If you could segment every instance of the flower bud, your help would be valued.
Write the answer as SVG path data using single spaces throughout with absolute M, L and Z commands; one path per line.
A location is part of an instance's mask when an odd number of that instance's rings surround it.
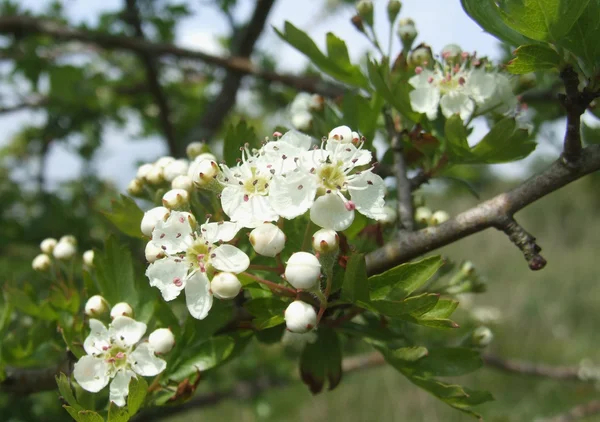
M 76 245 L 67 241 L 62 241 L 62 238 L 54 248 L 53 252 L 53 256 L 57 259 L 62 260 L 66 260 L 70 259 L 74 257 L 77 251 Z
M 83 264 L 89 268 L 93 268 L 94 266 L 94 251 L 92 250 L 88 250 L 83 253 Z
M 336 231 L 329 229 L 321 229 L 314 233 L 312 240 L 312 244 L 314 251 L 324 254 L 337 253 L 339 246 L 339 237 Z
M 187 175 L 189 164 L 187 160 L 179 159 L 180 160 L 175 160 L 168 164 L 164 169 L 164 177 L 166 181 L 171 182 L 178 176 L 183 175 Z
M 409 65 L 414 68 L 418 66 L 429 67 L 433 62 L 433 56 L 430 47 L 424 44 L 421 44 L 411 52 L 409 59 Z
M 164 252 L 161 248 L 151 241 L 149 242 L 148 242 L 145 248 L 145 254 L 146 260 L 150 263 L 152 263 L 159 259 L 165 257 L 165 253 Z
M 365 33 L 365 31 L 362 18 L 358 15 L 354 15 L 351 19 L 351 22 L 353 25 L 359 32 L 364 33 Z
M 207 144 L 203 142 L 191 142 L 186 148 L 186 153 L 189 159 L 193 160 L 200 155 L 206 153 L 208 153 L 210 149 L 209 148 Z
M 129 182 L 127 189 L 127 192 L 132 196 L 137 197 L 142 195 L 144 191 L 144 183 L 142 179 L 136 178 Z
M 156 354 L 163 354 L 167 353 L 171 351 L 175 344 L 175 338 L 173 334 L 170 329 L 164 328 L 160 328 L 155 330 L 149 335 L 148 340 L 150 346 Z
M 373 16 L 374 18 L 374 11 L 373 2 L 370 0 L 361 0 L 356 4 L 356 9 L 358 14 L 369 26 L 373 26 L 374 21 Z
M 155 207 L 146 212 L 143 217 L 141 223 L 141 230 L 144 235 L 150 237 L 152 236 L 152 232 L 154 229 L 158 221 L 164 219 L 168 215 L 169 211 L 166 207 Z
M 36 271 L 40 272 L 44 272 L 50 269 L 51 265 L 51 260 L 49 256 L 45 254 L 39 254 L 33 259 L 32 264 L 32 268 Z
M 457 64 L 461 62 L 462 51 L 461 47 L 455 44 L 447 44 L 442 50 L 441 55 L 443 60 L 447 63 L 451 65 Z
M 136 178 L 144 180 L 153 168 L 153 164 L 146 163 L 146 164 L 141 165 L 138 169 L 136 173 Z
M 171 182 L 172 189 L 182 189 L 190 193 L 193 189 L 193 184 L 192 180 L 189 176 L 185 175 L 179 175 Z
M 239 280 L 235 274 L 227 272 L 222 272 L 215 275 L 211 281 L 210 286 L 211 291 L 217 298 L 222 299 L 231 299 L 237 296 L 241 290 L 242 286 Z
M 429 208 L 425 207 L 417 207 L 415 211 L 415 221 L 416 221 L 421 224 L 429 224 L 430 221 L 432 216 L 432 212 Z
M 192 180 L 196 186 L 201 188 L 211 184 L 219 172 L 219 168 L 217 164 L 214 160 L 204 158 L 203 154 L 194 160 L 189 167 L 188 175 Z
M 129 304 L 125 302 L 120 302 L 113 306 L 113 307 L 110 312 L 110 315 L 112 319 L 117 318 L 115 317 L 122 316 L 133 317 L 133 310 Z
M 431 217 L 430 222 L 431 225 L 437 225 L 441 224 L 445 222 L 450 218 L 449 214 L 445 211 L 441 210 L 437 210 L 439 211 L 434 212 Z
M 57 243 L 57 240 L 53 238 L 45 238 L 40 244 L 40 248 L 43 253 L 48 254 L 52 254 L 53 250 Z
M 493 340 L 494 336 L 492 332 L 489 328 L 484 326 L 480 326 L 473 331 L 471 338 L 474 345 L 480 347 L 485 347 L 489 345 Z
M 58 243 L 64 242 L 69 243 L 75 246 L 77 245 L 77 239 L 72 235 L 64 235 L 59 239 Z
M 285 270 L 285 278 L 291 285 L 298 289 L 310 289 L 315 286 L 320 275 L 321 269 L 321 265 L 318 259 L 312 254 L 305 252 L 297 252 L 292 254 L 287 263 Z
M 357 143 L 358 139 L 358 133 L 354 132 L 347 126 L 340 126 L 331 130 L 328 135 L 328 142 L 350 143 L 356 140 Z
M 313 118 L 311 113 L 307 111 L 296 111 L 291 116 L 291 120 L 292 126 L 299 130 L 306 131 L 311 128 Z
M 171 163 L 175 161 L 175 158 L 174 158 L 170 156 L 164 156 L 162 157 L 161 157 L 156 161 L 154 165 L 163 169 L 164 169 Z
M 307 343 L 314 344 L 317 340 L 317 335 L 314 331 L 310 331 L 305 333 L 297 333 L 290 331 L 286 330 L 283 335 L 281 339 L 282 345 L 294 348 L 299 349 L 303 348 Z
M 163 206 L 169 209 L 177 209 L 185 207 L 189 204 L 189 194 L 186 190 L 180 189 L 171 189 L 164 194 L 162 198 L 162 202 Z
M 379 222 L 384 225 L 390 225 L 394 224 L 397 218 L 397 215 L 396 210 L 391 207 L 386 205 L 382 208 L 383 213 L 382 217 L 378 219 Z
M 413 20 L 409 18 L 404 18 L 399 20 L 397 27 L 396 32 L 400 39 L 405 50 L 409 50 L 411 47 L 418 34 L 415 24 Z
M 103 297 L 99 295 L 94 295 L 88 299 L 85 305 L 85 314 L 89 316 L 98 316 L 108 311 L 109 305 L 107 301 Z
M 470 261 L 466 261 L 461 265 L 460 272 L 466 276 L 472 275 L 474 273 L 475 269 L 474 264 Z
M 306 333 L 315 327 L 317 323 L 317 314 L 312 306 L 304 302 L 298 300 L 289 304 L 285 311 L 284 316 L 287 328 L 289 331 L 299 333 Z
M 284 249 L 286 240 L 285 234 L 281 230 L 279 227 L 271 223 L 263 223 L 250 232 L 249 239 L 255 251 L 260 255 L 270 257 L 274 257 L 280 253 Z
M 402 5 L 401 1 L 395 0 L 389 0 L 387 5 L 387 9 L 388 19 L 391 25 L 394 22 L 397 16 L 400 12 Z
M 163 168 L 157 165 L 153 165 L 145 177 L 145 179 L 149 184 L 154 185 L 160 185 L 164 180 L 164 172 Z

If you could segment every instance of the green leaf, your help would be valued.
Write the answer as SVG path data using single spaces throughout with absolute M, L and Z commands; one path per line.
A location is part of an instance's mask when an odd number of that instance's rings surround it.
M 284 312 L 288 305 L 288 303 L 274 297 L 263 297 L 259 298 L 253 299 L 245 303 L 244 306 L 255 318 L 253 322 L 256 327 L 260 330 L 270 328 L 283 323 L 284 321 Z
M 557 41 L 557 44 L 569 50 L 581 58 L 585 69 L 588 71 L 588 77 L 597 72 L 600 67 L 600 44 L 597 39 L 600 39 L 600 19 L 597 17 L 600 16 L 600 0 L 590 0 L 587 7 L 568 33 L 564 37 Z
M 115 199 L 111 201 L 112 208 L 111 211 L 103 211 L 102 214 L 118 228 L 123 233 L 131 237 L 140 238 L 144 237 L 141 231 L 140 226 L 144 214 L 132 198 L 124 195 L 120 195 L 119 199 Z
M 527 130 L 517 128 L 516 121 L 512 118 L 508 117 L 496 123 L 480 142 L 471 149 L 472 156 L 475 162 L 488 164 L 497 163 L 509 162 L 524 158 L 530 154 L 536 147 L 536 143 L 528 140 L 529 136 Z
M 487 32 L 501 40 L 513 46 L 518 46 L 531 43 L 532 40 L 522 35 L 505 24 L 500 15 L 493 0 L 461 0 L 462 7 L 469 16 L 475 21 Z
M 236 161 L 240 155 L 240 148 L 246 143 L 252 143 L 257 141 L 256 133 L 253 127 L 249 126 L 245 120 L 241 120 L 236 124 L 231 124 L 228 129 L 224 137 L 223 152 L 223 157 L 226 163 L 231 166 L 235 165 Z
M 104 419 L 97 413 L 93 411 L 89 410 L 83 410 L 79 411 L 70 406 L 63 405 L 67 411 L 76 421 L 81 422 L 104 422 Z
M 225 361 L 235 348 L 235 341 L 232 337 L 226 336 L 217 336 L 209 339 L 203 343 L 191 349 L 186 350 L 182 355 L 176 369 L 169 375 L 169 378 L 180 381 L 197 373 L 205 371 L 215 367 Z
M 84 78 L 84 68 L 70 65 L 66 65 L 64 66 L 50 66 L 49 71 L 50 95 L 54 98 L 60 99 L 62 102 L 77 103 L 80 101 L 80 93 L 77 89 L 73 89 L 75 84 L 80 84 Z
M 329 390 L 333 389 L 338 385 L 341 380 L 342 372 L 342 354 L 339 341 L 336 332 L 329 328 L 321 326 L 317 332 L 318 336 L 316 342 L 312 344 L 308 343 L 305 347 L 300 358 L 300 372 L 303 382 L 308 385 L 310 391 L 314 394 L 321 392 L 327 379 L 329 383 Z
M 83 410 L 83 406 L 80 406 L 74 395 L 69 381 L 65 374 L 61 372 L 60 375 L 55 377 L 58 386 L 59 392 L 63 399 L 76 411 Z
M 363 254 L 352 254 L 347 262 L 342 291 L 342 298 L 354 302 L 360 301 L 369 302 L 369 283 L 367 275 L 365 259 Z
M 441 298 L 436 304 L 433 308 L 423 315 L 424 318 L 429 318 L 433 319 L 440 318 L 446 318 L 450 316 L 455 311 L 459 304 L 459 302 L 455 300 L 446 298 Z
M 129 416 L 135 415 L 141 407 L 147 394 L 148 385 L 143 377 L 132 377 L 129 384 L 129 391 L 127 399 L 127 407 Z
M 458 162 L 467 160 L 468 161 L 470 157 L 470 149 L 467 138 L 468 134 L 463 122 L 459 115 L 454 115 L 446 120 L 444 128 L 446 141 L 446 150 L 451 161 Z
M 107 422 L 126 422 L 130 419 L 130 415 L 127 408 L 117 406 L 117 405 L 111 402 L 109 407 L 108 416 Z
M 430 350 L 427 356 L 409 365 L 411 370 L 424 376 L 458 376 L 470 373 L 482 367 L 483 363 L 479 352 L 468 348 L 440 348 Z
M 555 50 L 546 45 L 540 44 L 530 44 L 521 46 L 514 52 L 516 58 L 512 59 L 507 66 L 507 70 L 511 73 L 516 74 L 525 74 L 538 71 L 553 69 L 558 69 L 561 63 L 561 58 Z
M 411 316 L 416 317 L 424 314 L 435 307 L 439 299 L 439 294 L 434 294 L 425 293 L 420 295 L 411 297 L 401 301 L 395 301 L 379 300 L 371 302 L 368 306 L 369 309 L 391 318 L 402 318 L 406 316 Z M 408 319 L 413 322 L 413 317 Z
M 36 318 L 51 321 L 58 319 L 59 315 L 50 305 L 48 302 L 44 301 L 38 304 L 34 302 L 34 301 L 26 292 L 16 288 L 8 287 L 4 287 L 4 293 L 5 301 L 12 304 L 16 308 L 24 313 Z
M 432 256 L 419 261 L 402 264 L 380 274 L 369 277 L 370 294 L 371 300 L 392 299 L 398 300 L 406 298 L 410 294 L 424 285 L 437 271 L 444 263 L 440 256 Z
M 505 0 L 498 5 L 496 1 L 496 7 L 502 19 L 509 27 L 530 38 L 540 41 L 556 42 L 566 35 L 584 11 L 590 0 Z
M 423 358 L 427 356 L 429 352 L 425 347 L 404 347 L 402 348 L 394 349 L 389 352 L 390 359 L 394 359 L 396 361 L 402 361 L 407 363 L 407 364 L 418 361 Z
M 134 308 L 138 301 L 136 291 L 134 285 L 134 273 L 130 249 L 124 245 L 120 245 L 115 237 L 109 236 L 105 243 L 104 251 L 96 251 L 94 263 L 95 261 L 97 280 L 100 292 L 107 300 L 110 303 L 115 304 L 121 302 L 126 302 L 131 304 Z

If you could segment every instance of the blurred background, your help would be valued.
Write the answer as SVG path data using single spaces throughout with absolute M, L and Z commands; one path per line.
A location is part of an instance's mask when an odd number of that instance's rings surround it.
M 253 126 L 260 137 L 269 136 L 276 126 L 290 126 L 289 105 L 298 92 L 294 87 L 247 76 L 194 59 L 137 54 L 126 49 L 103 48 L 99 43 L 60 42 L 56 36 L 30 35 L 31 30 L 9 20 L 16 14 L 91 33 L 92 41 L 107 33 L 117 36 L 138 37 L 216 56 L 246 56 L 262 68 L 300 75 L 315 72 L 305 58 L 280 40 L 273 30 L 288 20 L 308 33 L 321 48 L 329 30 L 346 41 L 353 59 L 361 62 L 370 46 L 349 22 L 354 13 L 354 1 L 234 0 L 63 0 L 1 0 L 0 7 L 0 283 L 21 283 L 33 277 L 30 263 L 42 239 L 70 233 L 78 238 L 81 250 L 101 246 L 106 235 L 114 230 L 98 210 L 108 210 L 112 198 L 125 190 L 140 164 L 167 155 L 182 156 L 188 142 L 208 140 L 217 155 L 227 126 L 243 119 Z M 516 218 L 538 239 L 549 265 L 541 272 L 531 273 L 521 255 L 500 232 L 486 231 L 441 251 L 455 261 L 472 260 L 478 274 L 487 281 L 488 291 L 476 297 L 465 297 L 455 321 L 460 324 L 485 323 L 496 336 L 489 350 L 499 356 L 593 371 L 600 360 L 600 341 L 595 316 L 600 308 L 600 287 L 594 261 L 600 225 L 595 217 L 600 201 L 597 174 L 569 186 L 522 211 Z M 200 420 L 282 421 L 327 420 L 362 421 L 460 421 L 469 419 L 418 389 L 389 367 L 350 372 L 336 390 L 313 397 L 299 381 L 282 388 L 237 391 L 236 398 L 208 401 L 204 406 L 164 417 L 167 421 Z M 496 401 L 479 407 L 487 421 L 527 421 L 554 415 L 599 396 L 595 383 L 550 380 L 507 373 L 486 367 L 460 382 L 493 392 Z M 480 29 L 463 11 L 458 0 L 405 0 L 400 17 L 414 18 L 419 34 L 416 43 L 425 42 L 437 53 L 450 42 L 503 62 L 510 50 Z M 527 160 L 514 164 L 453 169 L 453 174 L 467 180 L 483 199 L 509 188 L 558 156 L 564 124 L 560 107 L 541 92 L 530 103 L 539 121 L 549 121 L 536 128 L 539 147 Z M 235 387 L 238 380 L 253 380 L 260 373 L 290 373 L 296 351 L 257 342 L 240 361 L 223 369 L 223 374 L 199 386 L 200 393 Z M 42 421 L 67 420 L 54 391 L 23 398 L 0 393 L 0 421 Z M 434 182 L 421 189 L 428 206 L 455 214 L 479 202 L 464 186 Z M 586 140 L 597 141 L 600 135 L 589 117 Z M 478 122 L 471 138 L 478 139 L 485 130 L 485 122 Z M 386 1 L 376 1 L 376 14 L 384 16 Z M 388 34 L 385 18 L 377 30 Z

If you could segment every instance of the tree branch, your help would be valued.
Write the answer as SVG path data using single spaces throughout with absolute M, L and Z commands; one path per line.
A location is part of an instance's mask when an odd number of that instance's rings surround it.
M 540 422 L 570 422 L 575 421 L 595 415 L 600 414 L 600 400 L 593 400 L 589 402 L 575 407 L 574 407 L 567 412 L 548 419 L 544 419 Z
M 30 35 L 43 35 L 51 37 L 59 41 L 77 41 L 101 47 L 108 50 L 132 51 L 139 54 L 146 53 L 156 57 L 172 57 L 190 59 L 201 61 L 207 64 L 249 75 L 265 80 L 282 84 L 298 90 L 333 98 L 344 94 L 345 90 L 342 86 L 313 76 L 299 76 L 288 74 L 282 74 L 257 67 L 247 58 L 234 56 L 224 57 L 212 55 L 199 51 L 181 48 L 169 43 L 157 43 L 137 38 L 115 35 L 97 31 L 82 30 L 56 23 L 52 21 L 19 15 L 0 17 L 0 34 L 10 34 L 22 37 Z
M 454 242 L 467 236 L 481 231 L 491 227 L 502 228 L 507 218 L 511 218 L 515 213 L 541 198 L 586 175 L 600 169 L 600 145 L 590 145 L 583 150 L 576 167 L 567 166 L 562 159 L 557 160 L 545 171 L 529 179 L 517 187 L 480 204 L 460 214 L 439 226 L 429 227 L 415 232 L 407 233 L 400 238 L 393 240 L 386 245 L 366 255 L 368 274 L 377 274 L 402 263 L 406 262 L 423 254 Z
M 580 375 L 580 368 L 576 366 L 552 366 L 533 362 L 505 359 L 493 354 L 484 354 L 482 357 L 485 365 L 491 368 L 514 374 L 547 378 L 564 381 L 596 382 L 596 379 L 586 379 Z

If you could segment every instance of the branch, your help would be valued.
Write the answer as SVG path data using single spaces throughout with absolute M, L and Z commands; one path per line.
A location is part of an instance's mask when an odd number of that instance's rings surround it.
M 30 369 L 10 368 L 6 368 L 6 378 L 0 384 L 0 391 L 20 395 L 26 395 L 44 391 L 56 390 L 57 388 L 55 377 L 62 372 L 69 375 L 72 371 L 72 365 L 76 360 L 75 356 L 68 351 L 67 358 L 57 365 L 49 368 Z
M 595 382 L 598 380 L 590 378 L 588 379 L 580 376 L 580 368 L 576 366 L 553 366 L 531 362 L 505 359 L 493 354 L 486 354 L 481 356 L 485 364 L 489 367 L 513 374 L 549 378 L 564 381 Z
M 280 83 L 298 90 L 333 98 L 344 94 L 345 89 L 337 84 L 325 81 L 318 77 L 310 76 L 300 76 L 278 73 L 257 67 L 247 58 L 234 56 L 228 57 L 215 56 L 199 51 L 181 48 L 169 43 L 157 43 L 131 37 L 108 34 L 104 32 L 85 30 L 81 30 L 51 21 L 19 15 L 0 17 L 0 34 L 10 34 L 21 37 L 32 35 L 43 35 L 51 37 L 58 41 L 77 41 L 97 46 L 109 50 L 129 51 L 137 53 L 149 54 L 155 57 L 171 57 L 197 60 L 207 64 L 249 75 L 268 81 Z
M 541 198 L 586 175 L 600 169 L 600 145 L 590 145 L 583 150 L 576 167 L 569 166 L 561 159 L 557 160 L 545 171 L 531 178 L 512 190 L 501 194 L 466 211 L 438 226 L 430 227 L 414 232 L 406 233 L 401 237 L 366 255 L 368 274 L 377 274 L 402 263 L 406 262 L 423 254 L 454 242 L 467 236 L 484 230 L 491 227 L 503 229 L 507 218 L 511 218 L 515 213 Z
M 178 155 L 178 145 L 174 129 L 170 119 L 170 110 L 167 98 L 159 82 L 159 71 L 158 66 L 152 54 L 146 51 L 144 52 L 137 52 L 145 68 L 147 77 L 149 90 L 154 97 L 159 110 L 159 117 L 163 133 L 167 142 L 171 155 Z M 126 11 L 124 20 L 128 22 L 134 30 L 137 38 L 141 40 L 145 39 L 138 7 L 135 0 L 126 0 Z
M 544 419 L 540 422 L 570 422 L 575 421 L 589 417 L 595 415 L 600 414 L 600 400 L 593 400 L 589 402 L 575 407 L 574 407 L 567 412 L 563 414 L 548 419 Z
M 4 114 L 8 113 L 15 112 L 30 108 L 38 108 L 44 106 L 48 103 L 48 98 L 44 97 L 40 97 L 38 98 L 26 99 L 20 103 L 8 106 L 0 106 L 0 114 Z

